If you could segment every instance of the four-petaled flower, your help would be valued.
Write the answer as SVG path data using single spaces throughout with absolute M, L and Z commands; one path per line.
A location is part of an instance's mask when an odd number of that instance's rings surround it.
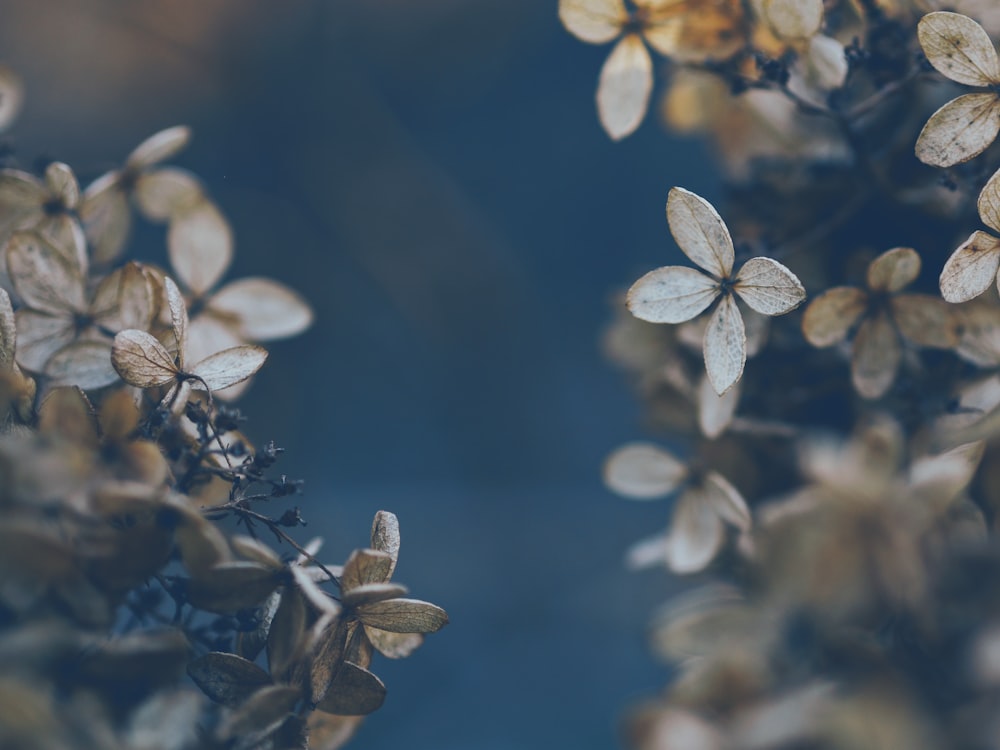
M 680 266 L 662 267 L 648 273 L 633 284 L 627 295 L 627 307 L 637 318 L 656 323 L 680 323 L 693 319 L 718 299 L 718 303 L 706 328 L 703 347 L 707 374 L 715 391 L 722 396 L 742 377 L 747 355 L 747 341 L 743 319 L 734 299 L 737 294 L 752 310 L 770 316 L 785 314 L 803 302 L 806 296 L 803 286 L 789 269 L 773 259 L 762 257 L 751 258 L 734 274 L 735 249 L 728 228 L 710 203 L 691 192 L 675 187 L 670 191 L 666 209 L 670 230 L 681 249 L 702 271 Z

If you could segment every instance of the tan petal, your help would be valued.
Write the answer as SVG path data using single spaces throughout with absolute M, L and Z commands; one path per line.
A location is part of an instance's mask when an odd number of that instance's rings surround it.
M 688 475 L 687 467 L 666 450 L 647 443 L 629 443 L 619 448 L 607 458 L 604 468 L 604 483 L 614 492 L 628 498 L 643 500 L 660 498 L 676 490 Z
M 228 349 L 213 355 L 200 362 L 191 369 L 190 374 L 196 376 L 209 391 L 216 391 L 244 381 L 256 373 L 264 363 L 268 355 L 265 349 L 257 346 L 246 345 Z
M 78 183 L 72 170 L 67 164 L 59 162 L 52 162 L 45 168 L 45 183 L 52 197 L 57 197 L 64 208 L 72 210 L 76 208 L 80 198 L 80 191 Z
M 667 545 L 667 565 L 673 571 L 681 574 L 699 572 L 710 563 L 720 549 L 723 539 L 723 529 L 721 520 L 714 510 L 711 503 L 700 488 L 692 487 L 679 498 L 674 512 Z
M 771 316 L 784 314 L 792 310 L 802 303 L 806 297 L 805 291 L 798 279 L 787 267 L 770 258 L 760 257 L 748 260 L 739 271 L 734 289 L 743 301 L 756 312 Z
M 388 658 L 398 659 L 407 657 L 415 651 L 424 641 L 424 635 L 420 633 L 396 633 L 366 626 L 365 633 L 376 650 Z
M 961 334 L 959 343 L 955 350 L 957 355 L 982 368 L 994 368 L 1000 366 L 1000 308 L 995 304 L 977 300 L 966 304 L 960 308 L 961 322 Z
M 187 343 L 187 334 L 189 322 L 186 303 L 179 289 L 173 280 L 165 276 L 163 280 L 165 299 L 170 315 L 171 323 L 179 359 L 182 365 L 186 359 Z
M 308 714 L 307 723 L 309 750 L 341 750 L 353 736 L 364 719 L 360 716 L 337 716 L 318 710 L 313 710 Z
M 899 247 L 885 252 L 874 259 L 869 265 L 867 272 L 867 284 L 872 291 L 898 292 L 917 278 L 921 268 L 921 261 L 919 256 L 913 248 Z
M 264 737 L 276 731 L 291 715 L 302 696 L 299 688 L 286 685 L 270 685 L 262 688 L 252 695 L 234 711 L 226 715 L 217 728 L 216 732 L 220 740 L 230 740 L 237 737 L 255 736 Z M 231 746 L 235 743 L 225 742 Z
M 76 333 L 72 321 L 64 317 L 58 317 L 22 308 L 16 312 L 17 339 L 16 360 L 21 367 L 32 372 L 41 373 L 49 359 L 54 353 L 74 340 Z
M 979 24 L 967 16 L 950 12 L 933 12 L 923 16 L 918 25 L 918 40 L 929 62 L 942 74 L 954 81 L 968 85 L 985 87 L 1000 83 L 1000 61 L 989 35 Z
M 9 295 L 4 289 L 0 288 L 0 372 L 10 370 L 14 365 L 14 360 L 16 349 L 16 328 L 15 317 Z
M 890 301 L 894 320 L 901 334 L 909 341 L 919 346 L 936 348 L 951 349 L 958 345 L 960 319 L 955 308 L 937 296 L 918 294 L 895 295 Z
M 322 615 L 338 615 L 341 609 L 339 604 L 320 587 L 307 570 L 296 564 L 289 567 L 299 589 L 311 606 Z M 323 577 L 323 581 L 328 580 L 321 569 L 316 568 Z M 335 571 L 329 566 L 325 566 L 335 575 Z
M 294 336 L 308 328 L 313 320 L 312 310 L 302 297 L 288 287 L 266 278 L 244 278 L 226 285 L 212 296 L 207 303 L 210 310 L 231 318 L 239 335 L 249 341 L 266 341 Z
M 810 39 L 806 56 L 807 78 L 822 90 L 829 91 L 840 87 L 844 84 L 849 68 L 844 47 L 839 41 L 831 37 L 820 34 L 816 34 Z
M 397 633 L 424 633 L 435 632 L 448 623 L 448 617 L 445 611 L 438 606 L 419 600 L 396 598 L 364 605 L 358 608 L 358 616 L 365 625 Z
M 584 41 L 597 44 L 608 42 L 618 36 L 628 19 L 628 14 L 622 0 L 560 0 L 558 10 L 560 20 L 569 32 Z
M 901 356 L 901 351 L 898 335 L 888 315 L 883 312 L 862 322 L 855 337 L 852 361 L 852 381 L 857 392 L 865 398 L 878 398 L 887 391 L 895 379 Z
M 118 381 L 119 377 L 111 361 L 111 342 L 107 340 L 77 341 L 60 349 L 51 356 L 45 365 L 44 372 L 56 385 L 75 385 L 85 390 L 91 390 L 105 387 Z
M 849 330 L 865 312 L 869 297 L 862 290 L 851 287 L 836 287 L 828 290 L 812 301 L 805 310 L 802 322 L 803 334 L 809 343 L 817 347 L 826 347 L 838 343 L 846 338 Z
M 924 163 L 939 167 L 947 167 L 970 160 L 981 153 L 992 144 L 1000 130 L 1000 97 L 993 93 L 977 93 L 960 96 L 944 105 L 931 116 L 919 134 L 915 147 L 915 155 Z
M 973 479 L 983 457 L 985 444 L 980 441 L 962 445 L 938 455 L 920 457 L 912 462 L 908 473 L 909 488 L 915 497 L 929 504 L 935 505 L 938 512 L 943 511 Z
M 997 272 L 1000 267 L 1000 239 L 981 231 L 976 231 L 950 256 L 941 273 L 939 281 L 942 296 L 947 302 L 956 303 L 968 301 L 983 293 L 997 277 Z
M 715 208 L 703 198 L 680 187 L 674 187 L 669 192 L 666 207 L 666 214 L 671 233 L 680 248 L 694 263 L 719 279 L 728 277 L 732 271 L 734 260 L 734 246 L 729 230 Z
M 93 405 L 80 389 L 72 387 L 56 387 L 44 398 L 38 409 L 38 428 L 43 433 L 65 439 L 89 448 L 96 447 L 99 437 L 99 428 Z
M 367 584 L 388 582 L 393 565 L 390 554 L 372 549 L 359 549 L 353 551 L 344 566 L 341 576 L 341 589 L 346 592 Z
M 210 311 L 204 311 L 190 320 L 187 332 L 187 344 L 185 348 L 185 359 L 194 362 L 198 362 L 220 351 L 245 344 L 244 339 L 237 335 L 229 321 L 215 317 Z
M 1000 233 L 1000 170 L 998 170 L 988 180 L 981 191 L 977 201 L 978 211 L 983 222 L 996 231 Z
M 160 342 L 146 332 L 137 330 L 127 330 L 118 333 L 115 337 L 111 353 L 112 364 L 123 380 L 131 385 L 141 388 L 147 388 L 161 386 L 174 381 L 178 372 L 170 355 Z
M 195 206 L 172 217 L 168 231 L 168 248 L 171 264 L 179 280 L 196 295 L 203 295 L 219 281 L 231 262 L 233 250 L 232 232 L 226 219 L 212 203 L 206 199 L 198 202 Z
M 751 512 L 740 492 L 722 475 L 714 471 L 708 471 L 705 476 L 700 489 L 716 514 L 725 521 L 731 524 L 741 531 L 749 531 L 751 524 Z
M 324 698 L 317 705 L 317 709 L 331 714 L 352 716 L 359 715 L 366 715 L 375 711 L 383 704 L 386 692 L 385 686 L 379 678 L 368 670 L 346 660 L 337 672 Z
M 92 260 L 98 264 L 106 264 L 120 256 L 130 231 L 131 217 L 127 196 L 120 186 L 120 173 L 112 172 L 104 175 L 91 184 L 85 191 L 79 211 L 80 218 L 83 222 L 85 233 L 93 248 Z
M 640 37 L 635 34 L 628 34 L 612 50 L 601 70 L 596 99 L 601 124 L 612 140 L 619 140 L 629 135 L 637 129 L 645 117 L 653 84 L 652 60 Z
M 205 197 L 202 187 L 196 176 L 186 170 L 171 167 L 151 170 L 142 174 L 136 181 L 133 195 L 138 208 L 148 220 L 165 223 L 178 214 L 194 207 Z
M 190 603 L 196 607 L 215 613 L 226 614 L 257 605 L 269 596 L 277 587 L 280 581 L 281 573 L 268 567 L 251 562 L 224 562 L 199 572 L 188 582 L 187 591 Z
M 58 213 L 43 217 L 33 228 L 36 232 L 55 247 L 67 261 L 69 265 L 80 270 L 81 276 L 86 276 L 88 268 L 87 243 L 83 228 L 75 216 L 65 213 Z
M 231 653 L 219 652 L 210 652 L 191 661 L 187 668 L 187 673 L 199 688 L 213 701 L 232 707 L 240 706 L 255 692 L 260 688 L 271 683 L 269 674 L 251 661 Z
M 84 280 L 78 269 L 72 266 L 54 246 L 37 234 L 30 232 L 18 232 L 11 236 L 6 246 L 8 271 L 17 293 L 23 300 L 26 306 L 37 311 L 63 316 L 68 312 L 82 312 L 86 310 Z
M 742 311 L 747 341 L 747 357 L 752 358 L 761 352 L 767 343 L 770 326 L 770 318 L 751 309 Z
M 823 0 L 764 0 L 765 17 L 776 35 L 784 39 L 808 39 L 818 32 L 823 19 Z
M 401 584 L 387 583 L 369 583 L 353 587 L 343 592 L 341 601 L 345 607 L 358 607 L 376 602 L 397 598 L 405 595 L 409 590 Z
M 741 389 L 739 382 L 722 396 L 718 396 L 706 375 L 700 380 L 697 393 L 698 413 L 699 426 L 704 436 L 713 439 L 723 434 L 731 423 L 739 402 Z
M 738 382 L 742 375 L 746 360 L 746 337 L 742 317 L 731 294 L 724 294 L 710 319 L 705 332 L 704 352 L 706 371 L 713 387 L 719 395 L 723 395 Z
M 34 175 L 19 170 L 3 169 L 0 173 L 0 240 L 11 232 L 21 229 L 28 229 L 35 225 L 42 215 L 42 208 L 47 198 L 46 188 Z
M 5 65 L 0 65 L 0 132 L 8 129 L 20 112 L 23 101 L 23 88 L 20 79 L 11 68 Z
M 633 284 L 626 297 L 626 304 L 631 313 L 639 319 L 656 323 L 679 323 L 690 320 L 706 309 L 719 294 L 719 284 L 707 275 L 694 269 L 680 266 L 667 266 L 650 271 Z
M 391 577 L 396 565 L 401 544 L 399 525 L 397 517 L 389 511 L 380 510 L 375 514 L 371 530 L 371 546 L 374 550 L 386 553 L 390 558 L 390 565 L 385 580 Z
M 647 43 L 658 52 L 666 56 L 674 58 L 684 58 L 684 43 L 685 17 L 675 13 L 671 15 L 662 15 L 652 14 L 648 21 L 644 24 L 642 34 Z
M 177 154 L 190 142 L 191 130 L 186 126 L 175 126 L 160 131 L 149 137 L 137 146 L 128 156 L 126 162 L 127 167 L 134 169 L 142 169 L 161 162 Z

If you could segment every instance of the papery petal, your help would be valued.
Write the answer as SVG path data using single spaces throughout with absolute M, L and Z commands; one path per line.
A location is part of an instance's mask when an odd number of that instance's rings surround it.
M 800 305 L 806 298 L 805 290 L 799 280 L 787 267 L 772 259 L 763 257 L 749 259 L 738 272 L 734 290 L 746 304 L 758 313 L 771 316 L 785 314 Z
M 678 499 L 673 516 L 667 544 L 667 565 L 673 571 L 681 574 L 698 572 L 708 565 L 719 551 L 723 540 L 723 529 L 721 520 L 714 510 L 711 503 L 700 487 L 692 487 Z
M 918 24 L 918 39 L 928 61 L 936 69 L 951 80 L 971 86 L 985 87 L 1000 83 L 1000 61 L 989 35 L 979 24 L 967 16 L 950 12 L 933 12 L 923 16 Z
M 653 84 L 652 61 L 641 38 L 635 34 L 628 34 L 612 50 L 601 70 L 596 97 L 599 117 L 604 129 L 613 140 L 620 140 L 636 130 L 645 117 Z
M 919 160 L 932 166 L 947 167 L 970 160 L 986 150 L 995 140 L 1000 129 L 1000 97 L 993 93 L 974 93 L 960 96 L 944 105 L 931 116 L 919 134 L 915 147 L 915 154 Z
M 942 296 L 947 302 L 956 303 L 968 301 L 983 293 L 997 277 L 997 272 L 1000 267 L 1000 239 L 981 231 L 976 231 L 949 257 L 941 273 L 939 281 Z
M 20 78 L 16 75 L 12 69 L 5 65 L 0 65 L 0 132 L 9 128 L 21 110 L 23 99 L 23 89 Z
M 646 274 L 633 284 L 626 297 L 626 304 L 630 312 L 639 319 L 656 323 L 679 323 L 693 319 L 708 307 L 719 294 L 719 283 L 700 271 L 682 266 L 668 266 L 656 269 Z
M 117 334 L 113 342 L 111 357 L 114 368 L 128 384 L 141 388 L 147 388 L 165 385 L 175 380 L 178 372 L 173 360 L 163 345 L 147 332 L 136 330 L 126 330 Z
M 337 671 L 324 697 L 317 705 L 317 709 L 331 714 L 357 716 L 370 714 L 382 706 L 386 693 L 386 687 L 378 677 L 366 669 L 349 661 L 345 661 Z
M 173 280 L 165 276 L 163 280 L 165 299 L 170 315 L 173 334 L 176 343 L 179 360 L 183 364 L 186 360 L 188 329 L 189 322 L 186 303 L 179 289 Z
M 420 633 L 396 633 L 379 629 L 374 627 L 364 626 L 365 633 L 376 650 L 387 657 L 397 659 L 406 657 L 413 653 L 424 641 L 424 635 Z
M 121 254 L 131 229 L 131 216 L 127 196 L 121 187 L 119 172 L 110 172 L 99 178 L 86 188 L 79 210 L 85 233 L 93 248 L 92 259 L 97 265 L 111 262 Z
M 349 591 L 367 584 L 386 583 L 390 578 L 393 567 L 393 561 L 389 553 L 371 549 L 358 549 L 353 551 L 344 566 L 340 577 L 342 591 Z
M 676 490 L 688 476 L 687 467 L 669 452 L 652 444 L 644 443 L 629 443 L 619 448 L 610 455 L 604 464 L 604 482 L 612 491 L 627 498 L 643 500 L 660 498 Z
M 850 329 L 865 312 L 868 302 L 868 296 L 864 291 L 851 287 L 835 287 L 814 298 L 805 310 L 802 321 L 803 334 L 809 343 L 816 347 L 827 347 L 845 340 Z
M 666 209 L 667 219 L 670 230 L 679 247 L 694 263 L 719 279 L 728 277 L 732 271 L 735 253 L 732 238 L 726 225 L 714 207 L 703 198 L 680 187 L 674 187 L 669 191 Z
M 257 346 L 246 345 L 228 349 L 213 355 L 195 365 L 189 373 L 199 378 L 205 388 L 211 391 L 216 391 L 246 380 L 260 369 L 267 357 L 267 351 Z M 199 384 L 192 386 L 198 388 Z
M 398 633 L 424 633 L 435 632 L 448 623 L 448 616 L 442 608 L 427 602 L 411 599 L 397 598 L 361 606 L 358 610 L 359 619 L 367 626 Z
M 191 130 L 186 126 L 175 126 L 157 132 L 140 143 L 129 155 L 126 160 L 126 166 L 132 169 L 139 170 L 161 162 L 177 154 L 190 142 Z
M 224 286 L 207 300 L 208 309 L 231 318 L 239 335 L 250 341 L 265 341 L 290 337 L 302 332 L 313 322 L 312 310 L 302 297 L 291 289 L 279 283 L 266 278 L 249 277 L 237 280 Z
M 918 294 L 904 294 L 895 296 L 890 301 L 894 320 L 901 335 L 911 342 L 919 346 L 936 348 L 951 349 L 958 345 L 960 317 L 954 307 L 937 296 Z
M 199 362 L 217 352 L 245 344 L 245 340 L 237 335 L 229 321 L 225 321 L 216 317 L 209 311 L 204 311 L 190 320 L 187 330 L 187 344 L 185 350 L 185 360 L 193 362 Z
M 740 399 L 741 390 L 739 381 L 722 396 L 718 395 L 705 374 L 700 381 L 697 392 L 698 414 L 699 426 L 704 436 L 713 439 L 723 434 L 731 423 Z
M 988 226 L 1000 233 L 1000 169 L 988 179 L 977 200 L 977 207 L 981 220 Z
M 111 341 L 90 340 L 74 342 L 60 349 L 51 356 L 45 365 L 44 372 L 57 385 L 74 385 L 84 390 L 91 390 L 105 387 L 119 381 L 119 376 L 112 364 L 111 357 Z
M 147 171 L 137 178 L 133 195 L 138 208 L 149 221 L 164 222 L 170 220 L 176 215 L 197 205 L 204 197 L 203 189 L 197 177 L 185 169 L 167 167 Z
M 74 215 L 63 213 L 48 216 L 43 216 L 35 226 L 34 230 L 60 252 L 71 266 L 80 269 L 81 275 L 85 277 L 88 269 L 87 242 L 83 227 Z
M 51 197 L 56 197 L 61 205 L 66 209 L 72 210 L 76 208 L 80 199 L 80 187 L 72 170 L 66 163 L 52 162 L 45 169 L 45 183 Z
M 398 520 L 395 514 L 388 511 L 380 510 L 375 514 L 370 535 L 372 549 L 386 553 L 390 556 L 390 564 L 386 580 L 390 577 L 395 568 L 401 544 L 401 540 Z
M 740 492 L 722 475 L 714 471 L 708 471 L 705 476 L 701 486 L 701 490 L 715 512 L 720 518 L 744 532 L 749 531 L 752 522 L 750 509 Z
M 895 379 L 901 356 L 901 349 L 897 333 L 888 315 L 883 312 L 862 322 L 855 337 L 851 369 L 852 373 L 852 381 L 857 392 L 865 398 L 879 398 L 890 388 Z
M 560 0 L 558 9 L 559 17 L 566 29 L 575 36 L 584 41 L 597 44 L 609 42 L 619 35 L 628 18 L 628 14 L 622 0 Z
M 823 0 L 764 0 L 764 8 L 766 19 L 776 35 L 783 39 L 795 40 L 802 39 L 808 39 L 818 32 L 823 19 Z
M 741 378 L 746 360 L 746 337 L 742 317 L 731 294 L 725 294 L 710 319 L 705 333 L 704 346 L 704 354 L 707 375 L 717 393 L 723 395 Z
M 4 289 L 0 288 L 0 372 L 10 371 L 14 364 L 16 348 L 16 327 L 15 316 L 9 296 Z
M 37 311 L 58 315 L 86 311 L 85 299 L 84 280 L 78 268 L 71 265 L 59 250 L 38 234 L 31 232 L 18 232 L 11 236 L 6 246 L 8 271 L 17 293 L 27 306 Z
M 22 308 L 16 312 L 17 341 L 16 360 L 21 367 L 32 372 L 41 373 L 47 361 L 54 353 L 74 340 L 76 331 L 72 321 L 62 316 L 53 316 Z
M 899 291 L 911 283 L 918 277 L 921 267 L 921 258 L 914 249 L 906 247 L 898 247 L 881 254 L 870 263 L 867 272 L 867 285 L 874 291 L 882 291 L 894 293 Z
M 172 216 L 168 232 L 168 248 L 171 264 L 179 280 L 196 295 L 202 296 L 219 281 L 231 262 L 233 249 L 232 232 L 226 219 L 210 201 L 204 199 L 193 207 Z
M 0 171 L 0 240 L 15 230 L 31 228 L 41 218 L 43 205 L 47 196 L 46 188 L 34 175 L 19 170 L 5 169 Z

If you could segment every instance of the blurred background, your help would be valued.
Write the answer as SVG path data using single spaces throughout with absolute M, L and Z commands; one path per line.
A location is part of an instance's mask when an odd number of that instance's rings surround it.
M 622 442 L 644 436 L 640 411 L 623 378 L 601 357 L 600 337 L 612 314 L 612 296 L 648 269 L 678 260 L 663 217 L 668 188 L 679 183 L 710 198 L 718 190 L 710 162 L 699 143 L 672 141 L 652 120 L 623 144 L 612 144 L 599 128 L 593 102 L 597 74 L 609 48 L 584 45 L 561 29 L 555 0 L 143 0 L 0 0 L 0 58 L 23 76 L 25 110 L 7 138 L 20 165 L 29 168 L 37 157 L 64 160 L 86 182 L 119 162 L 142 139 L 165 126 L 189 124 L 196 138 L 176 162 L 199 174 L 235 229 L 237 255 L 228 277 L 267 275 L 296 287 L 316 308 L 316 324 L 305 336 L 268 346 L 272 357 L 242 403 L 252 438 L 286 447 L 280 470 L 306 482 L 300 538 L 323 535 L 327 560 L 339 562 L 355 547 L 367 545 L 371 516 L 382 507 L 398 513 L 404 538 L 398 577 L 415 595 L 446 607 L 453 622 L 404 663 L 377 660 L 373 667 L 390 688 L 386 705 L 367 721 L 352 746 L 370 748 L 605 748 L 618 746 L 621 711 L 664 685 L 669 673 L 647 656 L 643 624 L 674 584 L 665 573 L 629 574 L 620 563 L 627 545 L 667 524 L 669 504 L 626 504 L 602 488 L 599 469 L 606 454 Z M 131 255 L 165 264 L 164 232 L 149 226 L 137 235 Z

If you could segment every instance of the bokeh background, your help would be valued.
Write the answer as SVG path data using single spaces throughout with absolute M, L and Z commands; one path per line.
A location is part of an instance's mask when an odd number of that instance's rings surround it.
M 372 513 L 386 507 L 400 516 L 404 541 L 398 577 L 416 595 L 447 607 L 453 622 L 406 662 L 375 661 L 374 669 L 390 687 L 386 706 L 367 721 L 353 746 L 369 748 L 605 748 L 618 746 L 620 713 L 664 685 L 669 672 L 647 656 L 643 623 L 675 584 L 664 573 L 629 574 L 620 562 L 629 543 L 667 524 L 668 504 L 626 504 L 602 488 L 599 470 L 605 454 L 622 442 L 644 436 L 641 411 L 623 378 L 600 354 L 600 334 L 611 319 L 613 294 L 653 267 L 677 260 L 662 211 L 669 186 L 681 184 L 711 198 L 718 188 L 710 160 L 699 143 L 672 141 L 651 121 L 625 143 L 612 144 L 598 127 L 592 96 L 607 49 L 581 43 L 561 29 L 554 0 L 0 0 L 0 58 L 21 73 L 26 89 L 25 109 L 7 141 L 23 167 L 42 157 L 68 161 L 84 181 L 116 164 L 144 137 L 168 125 L 189 124 L 196 138 L 177 163 L 198 173 L 235 228 L 237 255 L 229 276 L 268 275 L 295 286 L 316 307 L 316 324 L 305 336 L 270 346 L 271 358 L 243 403 L 255 440 L 273 439 L 287 450 L 281 470 L 307 483 L 299 502 L 309 525 L 300 536 L 323 535 L 329 561 L 341 561 L 353 547 L 365 546 Z M 163 263 L 163 230 L 149 227 L 137 234 L 133 255 Z

